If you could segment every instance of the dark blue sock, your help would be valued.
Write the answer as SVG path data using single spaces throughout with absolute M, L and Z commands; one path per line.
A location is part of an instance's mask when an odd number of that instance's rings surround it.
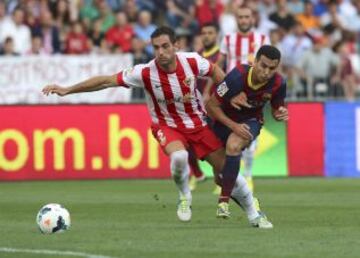
M 219 202 L 229 202 L 229 199 L 237 178 L 239 172 L 241 155 L 236 156 L 232 156 L 226 155 L 225 164 L 223 168 L 221 173 L 222 177 L 222 187 L 221 194 L 219 198 Z

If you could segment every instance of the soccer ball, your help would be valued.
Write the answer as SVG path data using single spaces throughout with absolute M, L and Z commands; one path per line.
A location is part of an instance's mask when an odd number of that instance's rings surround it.
M 58 204 L 51 203 L 44 206 L 40 209 L 36 217 L 36 222 L 41 232 L 45 234 L 49 234 L 63 232 L 66 230 L 68 230 L 71 224 L 70 215 L 67 209 L 65 209 L 62 205 Z

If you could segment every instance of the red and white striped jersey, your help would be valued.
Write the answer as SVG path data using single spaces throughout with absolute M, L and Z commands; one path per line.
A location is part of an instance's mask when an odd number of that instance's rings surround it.
M 255 58 L 256 53 L 261 46 L 266 44 L 270 44 L 270 40 L 269 37 L 263 34 L 253 31 L 247 36 L 243 36 L 238 33 L 234 33 L 226 35 L 223 37 L 220 47 L 220 53 L 226 55 L 226 73 L 230 72 L 235 66 L 242 64 L 252 64 Z
M 173 72 L 167 72 L 161 69 L 161 68 L 154 59 L 148 63 L 134 66 L 133 68 L 124 70 L 118 73 L 118 84 L 127 87 L 144 87 L 148 107 L 153 123 L 181 129 L 193 129 L 200 128 L 206 125 L 205 114 L 197 88 L 196 82 L 198 77 L 207 76 L 213 71 L 213 65 L 206 59 L 194 52 L 191 53 L 179 52 L 176 55 L 176 70 Z

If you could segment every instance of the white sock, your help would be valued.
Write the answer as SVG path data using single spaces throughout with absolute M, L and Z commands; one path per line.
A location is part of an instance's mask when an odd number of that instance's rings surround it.
M 192 197 L 191 192 L 189 186 L 189 180 L 190 168 L 188 162 L 188 152 L 185 150 L 174 151 L 170 156 L 170 165 L 171 173 L 175 183 L 176 184 L 179 191 L 180 198 L 186 198 L 190 203 L 191 205 Z
M 244 171 L 243 175 L 246 177 L 252 177 L 252 170 L 254 155 L 254 151 L 253 151 L 249 148 L 251 147 L 247 148 L 242 152 L 242 158 L 244 162 Z
M 239 174 L 236 180 L 236 183 L 231 194 L 231 197 L 235 199 L 242 207 L 245 211 L 249 220 L 252 220 L 259 216 L 259 214 L 256 209 L 254 204 L 253 197 L 252 193 L 249 188 L 244 177 L 240 174 Z

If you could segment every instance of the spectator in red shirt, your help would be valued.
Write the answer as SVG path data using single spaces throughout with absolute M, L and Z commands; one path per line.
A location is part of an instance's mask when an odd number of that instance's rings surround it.
M 125 12 L 119 11 L 116 15 L 116 22 L 114 26 L 106 32 L 106 39 L 111 47 L 117 46 L 119 48 L 120 52 L 129 52 L 131 49 L 131 40 L 134 35 L 134 31 L 132 25 L 128 23 L 128 20 Z
M 213 23 L 218 24 L 219 18 L 223 12 L 224 11 L 224 7 L 220 0 L 197 0 L 196 3 L 196 9 L 195 14 L 200 27 L 201 27 L 205 24 L 209 23 Z
M 85 34 L 82 26 L 80 22 L 74 22 L 71 27 L 71 31 L 67 34 L 65 42 L 65 53 L 68 54 L 85 54 L 89 52 L 89 48 L 88 39 L 87 35 Z

